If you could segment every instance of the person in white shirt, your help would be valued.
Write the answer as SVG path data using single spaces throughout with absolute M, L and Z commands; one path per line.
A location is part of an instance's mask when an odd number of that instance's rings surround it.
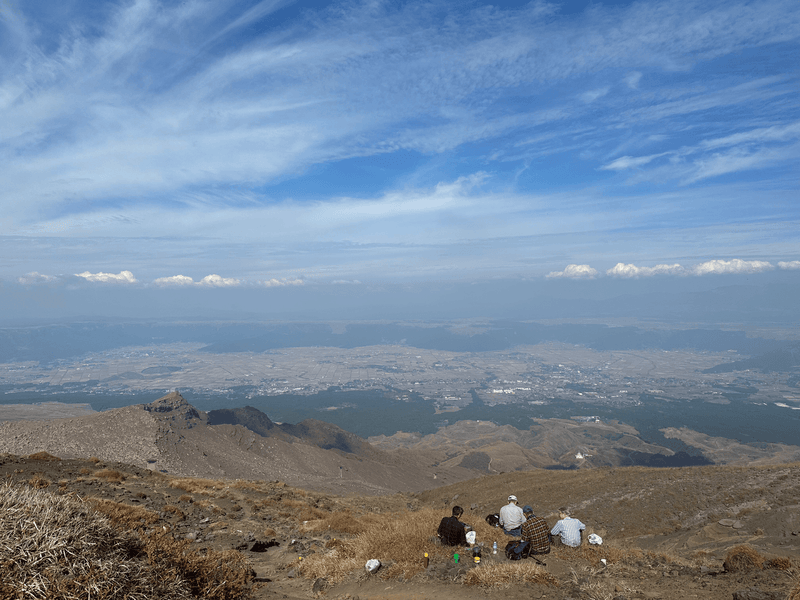
M 581 521 L 575 518 L 571 518 L 567 513 L 562 511 L 560 514 L 560 519 L 551 531 L 552 536 L 560 535 L 562 544 L 572 547 L 577 547 L 581 545 L 581 532 L 587 527 Z
M 503 529 L 505 534 L 514 537 L 521 537 L 521 527 L 526 519 L 522 510 L 518 505 L 517 498 L 514 494 L 508 497 L 509 503 L 501 508 L 499 512 L 499 524 Z

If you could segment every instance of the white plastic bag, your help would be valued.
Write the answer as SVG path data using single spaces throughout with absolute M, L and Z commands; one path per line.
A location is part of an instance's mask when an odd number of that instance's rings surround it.
M 379 560 L 375 559 L 369 559 L 365 565 L 365 569 L 370 573 L 374 573 L 380 568 L 381 564 Z
M 593 533 L 588 536 L 588 541 L 590 544 L 601 545 L 603 542 L 602 538 L 598 535 Z
M 466 534 L 466 539 L 469 544 L 475 544 L 476 538 L 476 533 L 474 530 L 467 533 Z

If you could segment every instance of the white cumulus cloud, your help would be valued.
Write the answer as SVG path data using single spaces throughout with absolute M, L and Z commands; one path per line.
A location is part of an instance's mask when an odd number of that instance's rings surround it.
M 176 275 L 174 276 L 158 278 L 153 281 L 153 284 L 159 286 L 177 286 L 192 285 L 194 282 L 192 278 L 187 276 L 181 275 Z
M 555 271 L 546 275 L 547 278 L 563 278 L 582 279 L 593 278 L 597 276 L 598 272 L 597 270 L 588 265 L 569 264 L 563 271 Z
M 203 278 L 198 284 L 209 287 L 234 287 L 240 285 L 240 280 L 233 278 L 224 278 L 216 274 L 212 274 Z
M 117 274 L 100 272 L 94 273 L 87 271 L 74 275 L 80 277 L 92 282 L 109 283 L 119 283 L 132 284 L 138 282 L 131 271 L 124 270 Z
M 778 267 L 781 269 L 792 270 L 796 270 L 800 269 L 800 260 L 796 260 L 794 261 L 782 261 L 778 262 Z
M 657 275 L 678 275 L 684 273 L 684 268 L 679 264 L 660 264 L 653 267 L 640 267 L 633 264 L 618 263 L 612 268 L 607 270 L 606 274 L 610 276 L 622 278 L 630 278 L 647 277 Z
M 698 264 L 693 267 L 692 272 L 696 275 L 719 274 L 756 273 L 770 270 L 775 267 L 770 263 L 765 261 L 747 261 L 739 259 L 734 259 L 729 261 L 721 260 L 713 260 Z

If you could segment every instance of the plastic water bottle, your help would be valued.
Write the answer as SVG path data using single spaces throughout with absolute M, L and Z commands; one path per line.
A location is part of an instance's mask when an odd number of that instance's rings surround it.
M 497 541 L 493 542 L 493 554 L 497 554 Z

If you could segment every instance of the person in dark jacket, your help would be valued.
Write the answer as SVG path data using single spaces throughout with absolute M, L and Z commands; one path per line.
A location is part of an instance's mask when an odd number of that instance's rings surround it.
M 441 521 L 437 531 L 437 534 L 443 544 L 453 546 L 467 546 L 465 524 L 460 522 L 459 518 L 463 513 L 463 509 L 459 506 L 454 506 L 452 510 L 452 516 L 448 517 L 444 517 Z

